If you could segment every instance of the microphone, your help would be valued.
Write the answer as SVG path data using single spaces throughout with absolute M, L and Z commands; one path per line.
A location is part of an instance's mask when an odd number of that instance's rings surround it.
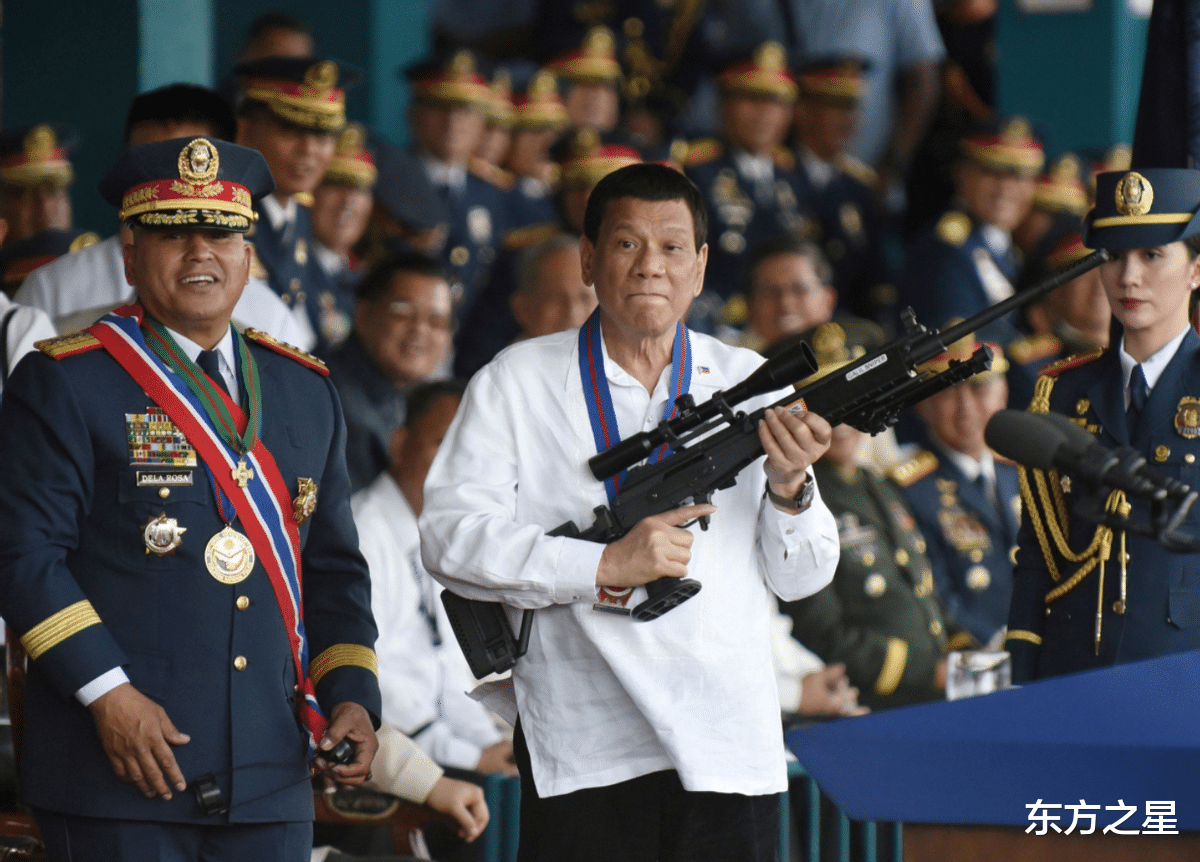
M 1025 466 L 1048 471 L 1056 468 L 1077 476 L 1087 482 L 1119 489 L 1135 496 L 1161 500 L 1171 496 L 1182 496 L 1189 490 L 1186 485 L 1147 469 L 1145 456 L 1128 446 L 1114 449 L 1098 443 L 1093 435 L 1064 416 L 1052 413 L 1034 413 L 1003 409 L 993 416 L 985 431 L 985 440 L 990 447 L 1004 456 Z

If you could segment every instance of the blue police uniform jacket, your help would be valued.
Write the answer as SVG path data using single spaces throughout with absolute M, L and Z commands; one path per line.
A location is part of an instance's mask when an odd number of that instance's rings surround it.
M 969 480 L 954 462 L 925 449 L 893 470 L 893 477 L 898 482 L 928 544 L 927 551 L 937 589 L 952 624 L 969 632 L 979 644 L 986 644 L 1006 623 L 1012 594 L 1012 553 L 1017 540 L 1020 500 L 1017 470 L 1010 464 L 996 462 L 995 506 L 983 487 Z
M 24 802 L 42 809 L 87 817 L 198 823 L 304 821 L 314 816 L 304 733 L 297 719 L 296 673 L 283 618 L 261 559 L 242 583 L 227 586 L 209 575 L 204 560 L 206 543 L 224 527 L 204 464 L 185 466 L 187 447 L 169 424 L 151 432 L 164 449 L 185 453 L 175 465 L 134 464 L 139 422 L 165 418 L 145 391 L 101 348 L 57 360 L 36 352 L 18 364 L 0 408 L 0 441 L 7 467 L 0 474 L 0 611 L 19 636 L 37 630 L 41 646 L 31 645 L 26 691 L 22 785 Z M 323 655 L 333 666 L 317 683 L 316 694 L 326 716 L 337 703 L 356 702 L 378 717 L 381 699 L 371 661 L 342 661 L 339 654 L 369 655 L 377 634 L 370 610 L 368 570 L 358 548 L 344 458 L 345 429 L 336 393 L 328 380 L 292 359 L 250 342 L 261 376 L 263 409 L 261 436 L 293 494 L 301 477 L 317 482 L 317 507 L 300 527 L 304 618 L 311 660 Z M 187 782 L 211 772 L 231 806 L 228 815 L 203 815 L 190 791 L 166 799 L 146 799 L 134 785 L 118 779 L 101 745 L 91 715 L 76 699 L 75 691 L 114 667 L 123 667 L 134 687 L 161 706 L 190 741 L 172 749 Z M 142 530 L 162 512 L 185 531 L 173 554 L 150 553 Z M 177 476 L 174 484 L 146 483 L 150 474 Z
M 488 280 L 501 242 L 510 225 L 512 203 L 511 192 L 479 175 L 477 165 L 466 171 L 465 185 L 460 192 L 444 188 L 449 216 L 447 236 L 443 251 L 445 261 L 462 286 L 462 295 L 456 307 L 461 318 L 467 311 Z
M 302 307 L 317 338 L 315 353 L 324 356 L 348 337 L 353 317 L 354 297 L 349 285 L 329 276 L 321 266 L 316 256 L 311 213 L 308 207 L 302 204 L 297 205 L 295 219 L 287 226 L 275 229 L 259 201 L 255 207 L 259 216 L 250 239 L 254 246 L 256 259 L 265 271 L 254 273 L 263 277 L 284 302 L 293 308 Z
M 838 159 L 833 176 L 825 186 L 819 187 L 811 180 L 802 158 L 796 160 L 796 174 L 799 199 L 810 203 L 815 226 L 813 239 L 822 249 L 834 272 L 833 286 L 838 294 L 838 307 L 852 314 L 877 321 L 890 320 L 890 312 L 895 303 L 895 292 L 883 253 L 884 217 L 874 190 L 866 181 L 866 175 L 872 169 L 846 156 Z
M 911 306 L 919 322 L 931 327 L 941 327 L 952 318 L 966 319 L 994 304 L 984 288 L 984 278 L 1001 277 L 1013 286 L 1019 274 L 1019 265 L 1014 252 L 999 254 L 986 243 L 981 224 L 960 211 L 952 210 L 942 216 L 935 226 L 917 239 L 910 250 L 907 267 L 902 277 L 899 296 L 901 306 Z M 1011 314 L 980 329 L 976 334 L 980 339 L 1005 345 L 1018 336 L 1014 318 Z
M 804 236 L 810 232 L 812 222 L 807 202 L 800 200 L 793 156 L 782 149 L 774 158 L 774 178 L 769 199 L 757 199 L 755 182 L 739 173 L 733 153 L 728 147 L 713 139 L 692 143 L 686 160 L 685 171 L 704 196 L 709 221 L 708 234 L 709 253 L 704 286 L 724 298 L 743 291 L 746 277 L 745 266 L 755 247 L 768 239 L 779 235 Z
M 1036 471 L 1028 471 L 1031 494 L 1023 497 L 1025 512 L 1019 540 L 1007 645 L 1013 659 L 1014 681 L 1025 681 L 1200 648 L 1200 554 L 1170 553 L 1152 538 L 1124 533 L 1128 567 L 1123 575 L 1120 529 L 1113 538 L 1111 555 L 1103 567 L 1103 592 L 1100 596 L 1101 568 L 1092 554 L 1078 561 L 1067 561 L 1050 535 L 1045 548 L 1031 523 L 1035 513 L 1043 527 L 1067 528 L 1070 552 L 1078 556 L 1096 536 L 1096 525 L 1075 514 L 1087 491 L 1081 482 L 1051 472 L 1039 489 Z M 1108 447 L 1131 446 L 1144 456 L 1154 470 L 1200 488 L 1200 337 L 1191 329 L 1151 392 L 1132 440 L 1126 425 L 1123 379 L 1117 348 L 1087 353 L 1050 366 L 1041 376 L 1031 409 L 1068 415 L 1094 433 L 1098 443 Z M 1046 522 L 1046 504 L 1067 509 L 1066 524 Z M 1200 536 L 1200 513 L 1194 509 L 1180 530 Z M 1132 519 L 1147 518 L 1146 503 L 1133 499 Z M 1098 607 L 1101 613 L 1099 647 L 1095 645 Z M 1110 344 L 1121 344 L 1118 326 Z
M 346 415 L 345 453 L 352 493 L 364 488 L 389 467 L 391 460 L 391 439 L 393 432 L 405 421 L 407 397 L 372 361 L 356 332 L 329 357 L 330 378 L 336 387 Z

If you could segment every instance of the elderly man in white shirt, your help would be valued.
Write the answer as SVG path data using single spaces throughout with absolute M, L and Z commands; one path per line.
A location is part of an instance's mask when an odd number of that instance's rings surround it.
M 598 185 L 590 198 L 581 248 L 583 279 L 595 285 L 600 308 L 582 329 L 524 341 L 504 351 L 474 377 L 427 480 L 420 523 L 424 563 L 433 576 L 458 595 L 536 610 L 527 654 L 517 663 L 510 681 L 489 685 L 484 701 L 520 720 L 514 744 L 522 777 L 521 860 L 774 860 L 778 839 L 778 793 L 787 787 L 779 705 L 771 661 L 768 590 L 784 598 L 810 595 L 830 582 L 839 556 L 835 519 L 820 499 L 808 468 L 828 447 L 832 431 L 825 419 L 807 412 L 769 411 L 757 431 L 767 457 L 742 471 L 736 486 L 715 493 L 712 504 L 691 505 L 646 518 L 608 546 L 545 534 L 568 518 L 587 526 L 593 507 L 606 502 L 606 487 L 591 477 L 586 462 L 607 433 L 610 441 L 655 426 L 685 389 L 699 402 L 747 377 L 763 360 L 756 354 L 686 330 L 680 322 L 704 284 L 706 216 L 699 192 L 683 175 L 661 165 L 641 164 L 615 171 Z M 686 575 L 701 582 L 703 590 L 657 620 L 639 623 L 621 612 L 637 603 L 648 581 Z M 689 527 L 694 518 L 713 515 L 707 532 Z

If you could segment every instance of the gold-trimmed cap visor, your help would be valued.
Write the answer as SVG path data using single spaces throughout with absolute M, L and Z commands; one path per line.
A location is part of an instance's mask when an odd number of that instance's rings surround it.
M 0 181 L 7 185 L 64 188 L 74 180 L 74 172 L 68 153 L 74 138 L 73 133 L 65 127 L 39 124 L 26 129 L 3 133 L 0 137 Z
M 222 141 L 199 138 L 182 138 L 129 148 L 98 186 L 106 200 L 118 207 L 120 220 L 149 228 L 185 227 L 194 228 L 213 228 L 237 232 L 247 232 L 255 220 L 254 201 L 274 190 L 274 182 L 261 154 L 255 150 Z
M 982 125 L 964 137 L 961 145 L 963 157 L 988 170 L 999 173 L 1035 176 L 1041 171 L 1045 160 L 1043 148 L 1040 143 L 1033 135 L 1029 122 L 1022 117 L 1016 116 L 999 122 Z
M 1082 233 L 1083 243 L 1090 249 L 1102 248 L 1118 250 L 1159 246 L 1185 239 L 1200 231 L 1200 171 L 1183 168 L 1145 168 L 1138 170 L 1111 171 L 1099 174 L 1096 180 L 1096 202 L 1085 218 Z
M 609 174 L 621 168 L 643 162 L 641 155 L 635 148 L 620 145 L 603 145 L 594 150 L 576 155 L 562 165 L 562 183 L 565 188 L 593 187 Z
M 725 69 L 718 77 L 719 88 L 723 94 L 779 99 L 783 101 L 795 101 L 798 91 L 796 79 L 787 67 L 785 50 L 778 42 L 767 42 L 759 46 L 751 60 Z

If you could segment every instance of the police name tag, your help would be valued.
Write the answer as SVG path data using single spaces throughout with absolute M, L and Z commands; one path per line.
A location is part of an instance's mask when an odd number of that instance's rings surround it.
M 193 485 L 193 476 L 191 471 L 168 472 L 148 471 L 138 470 L 136 474 L 136 487 L 181 487 Z

